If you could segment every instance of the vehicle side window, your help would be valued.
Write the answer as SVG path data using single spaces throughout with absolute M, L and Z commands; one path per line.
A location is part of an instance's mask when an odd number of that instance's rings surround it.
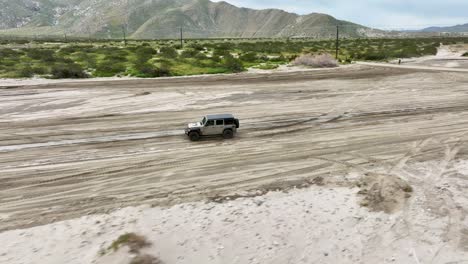
M 223 126 L 224 124 L 224 120 L 216 120 L 216 125 L 219 126 Z
M 225 121 L 225 125 L 233 125 L 234 124 L 234 120 L 232 119 L 226 119 Z
M 207 121 L 205 126 L 214 126 L 215 121 L 213 120 L 209 120 Z

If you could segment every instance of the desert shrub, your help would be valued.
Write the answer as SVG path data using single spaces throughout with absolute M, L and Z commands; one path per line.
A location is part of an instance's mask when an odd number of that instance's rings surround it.
M 58 51 L 61 53 L 67 54 L 71 54 L 76 52 L 80 50 L 82 48 L 78 46 L 67 46 L 62 48 Z
M 106 57 L 96 65 L 95 71 L 95 75 L 99 77 L 110 77 L 115 76 L 122 73 L 126 71 L 127 67 L 126 66 L 127 57 L 122 53 L 117 53 L 115 54 L 110 54 L 106 55 Z
M 138 47 L 135 51 L 135 53 L 136 59 L 138 63 L 144 63 L 151 59 L 157 52 L 156 50 L 150 47 Z
M 14 67 L 17 63 L 16 61 L 9 59 L 11 60 L 4 60 L 2 61 L 2 65 L 8 67 Z
M 80 51 L 80 52 L 75 53 L 76 61 L 88 68 L 95 68 L 97 64 L 97 59 L 95 55 Z
M 166 58 L 176 58 L 178 55 L 177 51 L 172 47 L 166 46 L 164 47 L 162 47 L 159 52 L 160 56 Z
M 293 61 L 293 65 L 300 66 L 306 66 L 318 68 L 325 68 L 336 67 L 338 66 L 338 62 L 329 54 L 323 54 L 315 55 L 309 54 L 305 54 L 298 57 Z
M 19 56 L 21 53 L 12 49 L 6 48 L 2 49 L 0 49 L 0 58 L 10 57 Z
M 43 49 L 29 48 L 31 49 L 27 49 L 27 56 L 32 59 L 47 62 L 51 62 L 55 61 L 55 51 L 53 50 L 47 49 Z
M 233 72 L 242 72 L 244 69 L 242 62 L 238 59 L 234 58 L 231 54 L 231 56 L 226 56 L 224 60 L 224 64 L 223 66 Z
M 212 55 L 211 60 L 216 63 L 220 63 L 221 61 L 221 57 L 217 56 L 213 56 Z
M 197 55 L 201 53 L 197 50 L 193 49 L 188 49 L 184 50 L 181 54 L 181 57 L 186 58 L 193 58 L 197 56 Z
M 200 51 L 204 51 L 205 49 L 201 44 L 195 43 L 191 43 L 193 44 L 188 45 L 189 48 L 195 50 Z
M 55 61 L 56 63 L 67 64 L 71 64 L 75 63 L 71 58 L 65 57 L 57 57 Z
M 134 66 L 137 72 L 135 75 L 138 77 L 146 78 L 155 77 L 162 77 L 171 76 L 169 68 L 165 66 L 157 67 L 154 66 L 148 63 L 144 63 L 146 64 L 139 64 Z
M 17 77 L 20 77 L 29 78 L 34 76 L 34 72 L 32 67 L 28 65 L 20 69 L 18 74 L 19 76 Z
M 31 68 L 33 69 L 31 70 L 35 73 L 33 74 L 42 75 L 46 74 L 48 73 L 48 69 L 46 67 L 42 66 L 35 66 Z
M 384 60 L 388 58 L 388 55 L 384 53 L 381 53 L 373 51 L 374 52 L 368 52 L 360 54 L 357 57 L 357 59 L 367 60 L 374 61 L 379 61 Z
M 198 60 L 205 60 L 209 58 L 204 54 L 202 53 L 198 53 L 194 58 Z
M 110 77 L 115 76 L 126 71 L 126 67 L 124 63 L 109 61 L 103 61 L 99 63 L 98 63 L 96 67 L 95 74 L 96 76 L 101 77 Z
M 259 60 L 257 53 L 255 52 L 248 52 L 241 54 L 239 57 L 240 60 L 247 62 L 253 62 L 257 61 L 258 58 Z
M 125 62 L 127 61 L 127 57 L 129 54 L 127 50 L 126 49 L 122 49 L 115 47 L 109 47 L 105 48 L 100 48 L 96 49 L 95 53 L 99 54 L 104 55 L 104 60 L 116 62 Z
M 87 78 L 89 77 L 84 71 L 80 65 L 73 63 L 71 64 L 62 64 L 54 65 L 51 70 L 51 72 L 52 78 L 57 79 L 78 78 Z
M 215 48 L 217 49 L 214 49 L 213 53 L 213 57 L 222 57 L 231 55 L 230 51 L 225 49 L 221 49 Z

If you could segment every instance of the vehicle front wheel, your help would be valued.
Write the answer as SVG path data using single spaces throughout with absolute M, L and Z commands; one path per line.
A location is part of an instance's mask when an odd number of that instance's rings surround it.
M 200 138 L 200 134 L 197 132 L 190 132 L 189 137 L 191 141 L 198 141 Z
M 234 134 L 232 130 L 228 129 L 226 130 L 224 130 L 223 135 L 223 136 L 225 139 L 229 139 L 233 138 Z

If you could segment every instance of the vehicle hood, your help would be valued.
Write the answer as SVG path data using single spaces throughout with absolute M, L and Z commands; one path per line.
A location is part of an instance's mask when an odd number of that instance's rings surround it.
M 198 123 L 190 123 L 188 124 L 188 128 L 192 129 L 193 128 L 198 128 L 202 127 L 202 126 L 201 122 L 196 122 Z

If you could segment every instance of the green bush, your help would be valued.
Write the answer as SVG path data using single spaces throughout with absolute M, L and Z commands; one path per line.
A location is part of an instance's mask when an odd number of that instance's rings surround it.
M 214 49 L 213 53 L 213 57 L 222 57 L 231 55 L 230 51 L 227 49 L 221 49 L 217 48 L 215 49 Z
M 224 60 L 224 64 L 223 66 L 233 72 L 242 72 L 244 69 L 242 62 L 238 59 L 237 59 L 232 56 L 226 56 L 226 57 Z
M 178 55 L 177 51 L 172 47 L 170 47 L 164 46 L 166 47 L 162 47 L 159 52 L 160 56 L 166 58 L 176 58 Z
M 32 67 L 28 65 L 24 67 L 19 70 L 19 77 L 29 78 L 34 76 L 34 72 Z
M 12 49 L 8 48 L 3 48 L 5 49 L 0 49 L 0 58 L 11 57 L 13 57 L 21 55 L 21 53 Z
M 241 54 L 239 57 L 240 60 L 247 62 L 253 62 L 257 61 L 258 57 L 257 53 L 255 52 L 246 52 L 248 53 Z
M 46 67 L 42 66 L 35 66 L 31 68 L 33 69 L 31 70 L 35 73 L 33 74 L 42 75 L 46 74 L 48 73 L 48 69 Z
M 200 51 L 204 51 L 205 49 L 201 44 L 195 43 L 191 43 L 193 44 L 188 45 L 189 48 L 195 50 Z
M 71 54 L 81 50 L 81 47 L 79 46 L 66 46 L 68 47 L 64 47 L 59 50 L 60 53 L 67 54 Z
M 463 54 L 464 57 L 468 57 L 468 52 L 467 52 Z
M 220 63 L 221 62 L 221 58 L 218 56 L 214 56 L 214 54 L 211 58 L 212 61 L 216 63 Z
M 123 63 L 110 60 L 105 60 L 97 64 L 96 69 L 94 75 L 98 77 L 112 77 L 125 72 L 126 70 L 126 65 Z
M 55 55 L 55 51 L 53 50 L 47 49 L 43 49 L 29 48 L 31 49 L 27 49 L 27 56 L 30 58 L 34 60 L 37 60 L 45 62 L 53 62 L 56 60 Z
M 77 62 L 78 62 L 82 65 L 83 65 L 87 68 L 96 68 L 97 64 L 97 60 L 96 55 L 83 52 L 78 52 L 74 55 L 75 57 Z
M 181 57 L 186 58 L 194 58 L 199 54 L 201 53 L 197 50 L 191 49 L 187 49 L 185 50 L 181 53 Z
M 194 58 L 200 61 L 203 60 L 209 59 L 208 58 L 205 54 L 201 53 L 198 53 Z
M 162 77 L 171 76 L 169 68 L 164 66 L 158 67 L 156 67 L 148 63 L 144 64 L 135 65 L 134 67 L 137 72 L 134 76 L 144 78 L 153 77 Z
M 72 64 L 62 64 L 54 65 L 51 70 L 51 72 L 52 78 L 56 79 L 77 78 L 86 78 L 90 77 L 84 72 L 80 65 L 74 63 Z
M 371 52 L 373 53 L 368 53 L 358 54 L 357 59 L 373 61 L 380 61 L 385 60 L 389 57 L 386 54 L 382 53 L 377 53 Z
M 156 50 L 150 47 L 142 46 L 143 47 L 138 47 L 135 51 L 135 52 L 137 63 L 144 63 L 151 59 L 157 52 Z

